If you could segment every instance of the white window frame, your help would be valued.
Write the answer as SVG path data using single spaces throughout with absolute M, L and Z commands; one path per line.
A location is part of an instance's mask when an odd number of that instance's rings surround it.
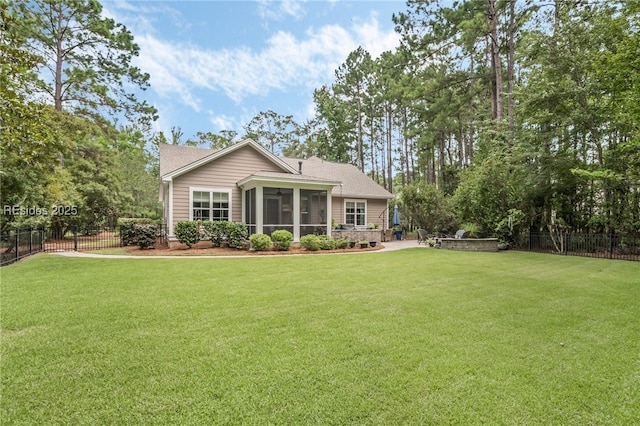
M 217 188 L 195 187 L 189 187 L 189 219 L 190 221 L 194 220 L 193 213 L 193 196 L 194 192 L 208 192 L 210 197 L 211 207 L 209 207 L 211 214 L 213 209 L 212 193 L 224 193 L 228 194 L 229 205 L 228 206 L 228 221 L 232 221 L 232 190 L 228 188 Z M 210 216 L 213 217 L 213 215 Z
M 356 209 L 354 220 L 357 224 L 356 216 L 358 215 L 357 210 L 357 203 L 364 203 L 364 221 L 362 225 L 358 225 L 354 223 L 355 228 L 367 228 L 367 211 L 368 207 L 366 199 L 344 199 L 343 211 L 344 219 L 343 223 L 347 225 L 347 203 L 351 202 L 355 204 L 355 211 Z

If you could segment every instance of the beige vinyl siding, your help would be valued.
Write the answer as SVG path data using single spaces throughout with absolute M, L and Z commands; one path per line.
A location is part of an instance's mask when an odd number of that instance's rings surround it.
M 378 224 L 379 229 L 383 229 L 387 223 L 386 215 L 389 213 L 384 211 L 387 209 L 387 199 L 364 199 L 366 202 L 366 209 L 367 215 L 366 222 L 367 224 L 371 223 Z M 345 199 L 354 200 L 363 200 L 363 198 L 349 197 L 334 197 L 332 199 L 332 213 L 333 225 L 343 224 L 345 219 L 344 203 Z
M 385 212 L 387 205 L 387 200 L 385 199 L 382 200 L 378 199 L 367 199 L 367 224 L 372 223 L 379 225 L 379 229 L 384 229 L 384 225 L 386 225 L 387 219 L 386 219 L 388 212 Z
M 344 217 L 343 207 L 344 199 L 341 197 L 337 197 L 333 194 L 331 201 L 331 220 L 330 225 L 333 227 L 343 223 Z
M 231 189 L 231 221 L 242 221 L 241 190 L 235 185 L 238 181 L 257 171 L 282 171 L 279 167 L 249 146 L 246 146 L 183 175 L 176 177 L 173 182 L 173 225 L 180 221 L 189 220 L 189 187 L 224 189 Z

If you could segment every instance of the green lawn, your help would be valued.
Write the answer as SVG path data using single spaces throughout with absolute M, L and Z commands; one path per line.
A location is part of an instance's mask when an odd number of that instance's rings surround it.
M 513 252 L 465 253 L 422 248 L 383 253 L 219 259 L 86 259 L 40 255 L 1 270 L 1 424 L 182 424 L 360 424 L 620 425 L 636 423 L 640 417 L 640 263 Z

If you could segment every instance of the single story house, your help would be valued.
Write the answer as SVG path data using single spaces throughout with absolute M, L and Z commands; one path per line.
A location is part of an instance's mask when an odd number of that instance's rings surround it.
M 332 228 L 339 224 L 365 229 L 369 223 L 377 224 L 380 229 L 388 228 L 388 201 L 393 195 L 352 165 L 324 161 L 316 157 L 297 159 L 277 156 L 261 145 L 250 139 L 246 139 L 224 149 L 217 150 L 185 146 L 159 144 L 160 188 L 159 194 L 170 241 L 175 241 L 174 227 L 177 222 L 191 220 L 217 220 L 240 221 L 247 224 L 250 234 L 257 233 L 271 234 L 275 229 L 286 229 L 293 233 L 294 241 L 307 234 L 331 234 Z

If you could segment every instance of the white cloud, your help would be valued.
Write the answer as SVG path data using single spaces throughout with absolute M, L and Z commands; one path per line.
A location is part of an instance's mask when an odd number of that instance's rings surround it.
M 353 27 L 353 31 L 357 39 L 362 41 L 361 45 L 366 50 L 375 58 L 385 51 L 393 50 L 398 46 L 400 38 L 396 32 L 385 32 L 381 30 L 378 19 L 377 13 L 373 13 L 369 19 L 363 21 L 357 20 Z
M 280 21 L 288 17 L 292 17 L 295 19 L 299 19 L 304 16 L 306 12 L 302 5 L 306 2 L 305 1 L 297 0 L 282 0 L 278 1 L 266 0 L 258 0 L 258 14 L 263 19 L 276 21 Z
M 175 49 L 175 46 L 157 39 L 151 36 L 138 37 L 137 41 L 141 48 L 141 52 L 137 65 L 143 70 L 151 75 L 151 89 L 162 96 L 168 97 L 179 96 L 182 103 L 196 111 L 200 111 L 200 101 L 193 90 L 199 86 L 193 83 L 197 76 L 191 75 L 191 68 L 189 64 L 193 62 L 192 55 Z
M 234 45 L 231 39 L 226 48 L 216 49 L 204 47 L 188 41 L 189 28 L 192 24 L 169 2 L 150 2 L 119 0 L 105 3 L 105 15 L 125 24 L 131 30 L 140 49 L 135 65 L 151 75 L 151 88 L 146 92 L 154 95 L 154 103 L 160 112 L 161 120 L 155 124 L 166 131 L 177 121 L 185 122 L 185 109 L 194 117 L 198 116 L 215 129 L 235 129 L 242 132 L 242 125 L 248 123 L 263 107 L 272 108 L 277 97 L 282 94 L 305 102 L 299 106 L 300 122 L 314 116 L 315 106 L 311 99 L 311 91 L 334 80 L 334 72 L 345 60 L 350 52 L 362 45 L 374 57 L 387 50 L 393 50 L 399 45 L 399 35 L 390 29 L 383 29 L 376 13 L 370 13 L 368 17 L 352 19 L 350 25 L 316 24 L 296 33 L 291 27 L 270 32 L 270 36 L 256 47 Z M 304 2 L 286 0 L 282 1 L 263 1 L 259 9 L 265 19 L 270 19 L 273 25 L 286 19 L 297 19 L 305 14 Z M 242 112 L 236 115 L 229 103 L 235 103 Z M 173 31 L 162 31 L 168 20 Z M 327 2 L 332 8 L 340 4 Z M 274 103 L 269 97 L 274 94 Z
M 192 45 L 163 40 L 149 33 L 135 37 L 141 49 L 138 66 L 151 75 L 151 89 L 163 96 L 176 98 L 196 111 L 200 110 L 200 98 L 204 95 L 203 90 L 223 92 L 227 97 L 237 103 L 249 96 L 263 96 L 274 90 L 282 90 L 294 87 L 314 88 L 332 79 L 334 71 L 346 58 L 349 53 L 361 45 L 375 57 L 384 51 L 394 49 L 398 43 L 397 33 L 382 31 L 377 18 L 374 14 L 367 20 L 355 22 L 352 28 L 347 29 L 337 25 L 326 25 L 317 29 L 309 28 L 301 40 L 289 32 L 279 31 L 266 41 L 266 46 L 261 50 L 253 50 L 247 47 L 242 47 L 214 50 L 208 50 Z
M 209 122 L 218 129 L 223 130 L 229 130 L 233 129 L 237 127 L 238 123 L 236 123 L 235 118 L 224 114 L 216 115 L 213 111 L 209 111 Z
M 316 106 L 315 102 L 311 101 L 306 104 L 304 119 L 306 120 L 311 119 L 316 116 L 317 109 Z
M 306 13 L 302 7 L 302 2 L 295 0 L 283 0 L 280 4 L 280 10 L 287 15 L 298 19 Z
M 189 29 L 191 25 L 182 15 L 178 10 L 170 6 L 170 3 L 162 2 L 131 1 L 123 0 L 115 0 L 107 2 L 103 2 L 103 10 L 102 14 L 107 17 L 112 18 L 117 22 L 125 22 L 129 29 L 135 28 L 135 33 L 151 33 L 155 32 L 158 24 L 158 20 L 157 16 L 161 16 L 165 19 L 169 18 L 174 26 L 184 31 Z

